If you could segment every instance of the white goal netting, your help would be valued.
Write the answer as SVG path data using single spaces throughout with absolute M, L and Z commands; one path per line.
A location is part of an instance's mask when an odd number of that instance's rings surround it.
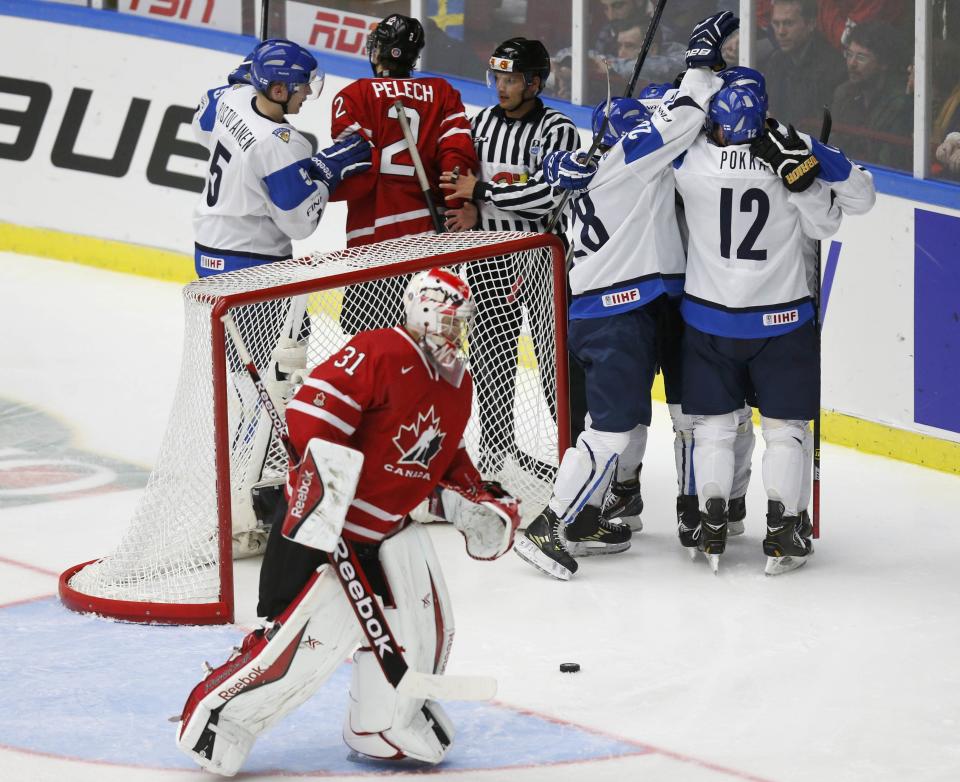
M 229 309 L 259 371 L 273 391 L 289 396 L 293 389 L 272 358 L 280 336 L 293 337 L 306 345 L 309 368 L 336 352 L 356 331 L 398 325 L 402 319 L 401 293 L 413 271 L 443 264 L 467 278 L 477 305 L 476 321 L 461 345 L 474 379 L 473 411 L 466 435 L 468 450 L 484 477 L 497 480 L 522 500 L 526 520 L 538 513 L 549 497 L 558 462 L 558 409 L 562 426 L 567 395 L 557 389 L 558 334 L 562 334 L 564 317 L 557 318 L 557 281 L 563 279 L 562 258 L 538 234 L 471 232 L 419 236 L 257 267 L 198 280 L 184 288 L 185 331 L 179 383 L 159 457 L 126 533 L 110 556 L 64 574 L 61 592 L 70 607 L 110 614 L 109 600 L 149 605 L 142 619 L 171 620 L 157 605 L 224 605 L 232 615 L 231 563 L 227 561 L 232 533 L 257 526 L 250 499 L 252 487 L 284 479 L 288 462 L 254 388 L 218 318 Z M 227 519 L 218 492 L 228 470 L 231 513 Z M 124 618 L 135 618 L 139 612 L 125 605 Z

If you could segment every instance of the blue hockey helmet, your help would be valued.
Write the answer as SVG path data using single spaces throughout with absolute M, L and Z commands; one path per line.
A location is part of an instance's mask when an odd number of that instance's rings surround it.
M 727 86 L 737 86 L 746 87 L 753 90 L 761 102 L 764 112 L 768 111 L 768 98 L 764 76 L 758 70 L 743 66 L 733 66 L 722 71 L 718 74 Z
M 650 114 L 639 99 L 625 97 L 611 98 L 609 118 L 601 142 L 602 146 L 611 147 L 624 135 L 634 128 L 637 124 L 650 118 Z M 592 117 L 592 130 L 595 135 L 602 125 L 606 109 L 606 100 L 596 105 Z
M 301 85 L 308 85 L 310 91 L 306 99 L 316 99 L 322 90 L 325 75 L 319 69 L 317 61 L 305 48 L 291 41 L 283 39 L 269 39 L 260 44 L 253 52 L 250 66 L 251 82 L 258 91 L 266 94 L 271 84 L 278 83 L 285 85 L 292 95 Z
M 640 92 L 638 98 L 648 111 L 652 112 L 663 100 L 667 93 L 675 89 L 673 83 L 652 83 L 645 86 Z
M 739 144 L 748 142 L 758 137 L 762 133 L 765 119 L 765 111 L 760 99 L 751 88 L 739 86 L 723 87 L 714 96 L 709 106 L 707 125 L 711 134 L 716 127 L 722 128 L 725 144 Z

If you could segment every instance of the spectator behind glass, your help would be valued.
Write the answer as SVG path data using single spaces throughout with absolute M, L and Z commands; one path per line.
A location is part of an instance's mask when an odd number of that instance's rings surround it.
M 642 70 L 643 81 L 657 83 L 672 82 L 678 72 L 684 71 L 685 65 L 686 44 L 665 43 L 660 28 L 656 32 Z M 651 20 L 647 17 L 632 26 L 621 31 L 617 36 L 618 48 L 616 55 L 611 61 L 611 70 L 620 78 L 612 80 L 613 94 L 622 95 L 633 73 L 646 34 L 646 30 Z M 603 84 L 604 94 L 597 96 L 598 101 L 605 98 L 605 84 Z
M 932 111 L 931 144 L 935 154 L 930 173 L 934 176 L 960 179 L 960 45 L 952 41 L 934 38 L 932 50 Z M 910 72 L 910 91 L 913 91 L 913 70 L 911 65 Z
M 818 24 L 820 29 L 831 45 L 838 49 L 848 42 L 848 34 L 856 25 L 871 21 L 885 22 L 891 25 L 908 22 L 910 18 L 907 9 L 912 9 L 914 4 L 911 0 L 819 0 Z
M 760 68 L 766 79 L 771 114 L 817 136 L 823 107 L 831 103 L 835 89 L 848 78 L 842 55 L 832 48 L 817 28 L 817 0 L 772 0 L 770 26 L 777 48 L 764 60 L 760 60 Z
M 609 61 L 614 72 L 620 73 L 614 62 L 618 57 L 620 49 L 619 34 L 639 25 L 644 31 L 648 18 L 645 0 L 601 0 L 603 21 L 589 45 L 586 63 L 586 104 L 596 103 L 606 96 L 606 83 L 604 59 Z M 572 52 L 569 46 L 558 51 L 552 62 L 556 97 L 569 100 L 571 93 L 571 66 Z M 612 88 L 616 94 L 616 79 L 613 79 Z M 620 87 L 627 85 L 625 80 Z
M 908 170 L 912 164 L 912 98 L 907 92 L 907 64 L 905 41 L 896 29 L 883 22 L 866 22 L 851 28 L 844 54 L 848 77 L 836 90 L 832 101 L 834 124 L 834 133 L 830 144 L 841 147 L 849 156 L 858 160 Z

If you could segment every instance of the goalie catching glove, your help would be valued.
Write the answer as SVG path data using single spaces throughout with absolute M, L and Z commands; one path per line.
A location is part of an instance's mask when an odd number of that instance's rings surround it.
M 811 150 L 799 136 L 793 126 L 789 126 L 786 134 L 781 133 L 776 121 L 769 117 L 763 134 L 750 143 L 750 150 L 752 155 L 770 167 L 782 180 L 787 188 L 792 192 L 803 192 L 812 185 L 820 171 L 820 163 Z
M 431 499 L 431 513 L 452 523 L 464 535 L 468 556 L 478 560 L 494 560 L 506 553 L 512 547 L 514 535 L 520 523 L 519 500 L 509 495 L 498 482 L 484 481 L 478 485 L 468 488 L 445 482 L 440 484 Z

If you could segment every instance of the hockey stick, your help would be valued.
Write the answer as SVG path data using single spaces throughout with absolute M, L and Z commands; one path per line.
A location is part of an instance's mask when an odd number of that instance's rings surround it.
M 645 34 L 641 50 L 638 55 L 632 75 L 625 92 L 624 97 L 630 97 L 634 90 L 657 29 L 667 0 L 658 0 L 657 4 Z M 586 157 L 587 162 L 591 161 L 598 149 L 606 130 L 609 119 L 610 105 L 610 95 L 608 90 L 607 104 L 604 119 L 600 127 L 594 136 Z M 554 229 L 573 191 L 565 190 L 553 212 L 545 230 L 549 233 Z
M 475 676 L 453 676 L 422 673 L 409 668 L 381 607 L 367 580 L 363 566 L 350 542 L 340 537 L 333 552 L 326 552 L 328 561 L 353 609 L 370 649 L 374 651 L 386 679 L 399 693 L 413 698 L 459 700 L 489 700 L 496 694 L 496 681 L 493 677 Z M 290 459 L 297 464 L 301 459 L 290 441 L 285 423 L 265 384 L 261 378 L 229 311 L 221 319 L 254 385 Z
M 820 529 L 820 492 L 821 470 L 821 381 L 818 385 L 817 394 L 817 408 L 813 431 L 814 448 L 813 461 L 812 514 L 813 537 L 818 540 Z M 818 362 L 821 362 L 822 372 L 821 345 L 821 268 L 822 258 L 821 241 L 816 244 L 815 263 L 815 286 L 816 290 L 814 320 L 817 342 Z M 827 144 L 832 128 L 832 117 L 830 109 L 825 106 L 819 140 L 823 144 Z
M 267 40 L 269 13 L 269 0 L 261 0 L 261 10 L 260 41 L 262 42 Z
M 425 170 L 410 127 L 403 104 L 400 100 L 396 100 L 393 105 L 397 112 L 397 116 L 412 159 L 413 165 L 429 212 L 436 232 L 440 234 L 445 231 L 436 206 L 433 201 L 430 185 L 427 179 Z

